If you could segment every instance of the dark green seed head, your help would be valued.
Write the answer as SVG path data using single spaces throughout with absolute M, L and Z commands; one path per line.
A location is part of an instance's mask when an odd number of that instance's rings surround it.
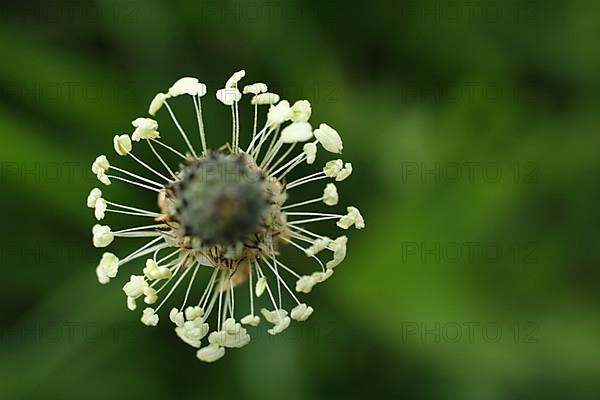
M 199 239 L 202 243 L 230 245 L 245 239 L 256 231 L 264 211 L 267 207 L 267 201 L 262 174 L 254 164 L 248 163 L 248 158 L 243 154 L 226 155 L 218 152 L 214 152 L 183 168 L 180 182 L 174 185 L 173 189 L 176 218 L 180 223 L 186 235 Z

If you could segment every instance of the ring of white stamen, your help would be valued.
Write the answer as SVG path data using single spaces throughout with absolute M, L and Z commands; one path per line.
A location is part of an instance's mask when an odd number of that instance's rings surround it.
M 121 259 L 112 253 L 104 252 L 95 272 L 100 283 L 105 284 L 137 262 L 143 271 L 128 271 L 129 280 L 123 287 L 128 309 L 135 310 L 139 299 L 151 307 L 144 307 L 140 320 L 144 325 L 155 326 L 160 322 L 159 313 L 182 286 L 183 296 L 168 313 L 176 334 L 183 342 L 197 349 L 196 355 L 199 360 L 212 363 L 224 356 L 227 348 L 242 347 L 250 341 L 250 335 L 242 325 L 257 326 L 261 321 L 260 313 L 271 325 L 267 333 L 274 335 L 282 332 L 294 321 L 305 321 L 315 310 L 303 302 L 299 293 L 310 293 L 315 286 L 331 277 L 335 268 L 346 258 L 348 239 L 344 235 L 333 239 L 308 229 L 308 224 L 334 220 L 340 229 L 364 229 L 365 223 L 359 210 L 351 205 L 345 214 L 312 211 L 306 206 L 336 206 L 340 199 L 335 183 L 327 182 L 320 196 L 295 199 L 296 193 L 304 191 L 304 185 L 325 179 L 341 182 L 353 173 L 353 165 L 340 159 L 328 161 L 322 170 L 299 177 L 293 175 L 301 164 L 315 164 L 319 144 L 326 151 L 337 154 L 343 151 L 343 143 L 338 132 L 325 123 L 313 130 L 310 120 L 313 108 L 306 99 L 292 103 L 269 91 L 265 83 L 245 85 L 241 93 L 238 85 L 246 71 L 241 70 L 234 73 L 216 93 L 217 100 L 231 108 L 231 142 L 217 150 L 210 150 L 207 142 L 201 102 L 207 87 L 196 78 L 186 77 L 179 79 L 166 91 L 155 96 L 147 108 L 151 117 L 164 107 L 187 148 L 181 151 L 164 142 L 156 119 L 141 117 L 132 121 L 133 132 L 113 136 L 113 148 L 119 156 L 129 156 L 146 174 L 112 165 L 104 155 L 98 156 L 92 165 L 92 171 L 103 185 L 124 182 L 158 194 L 158 211 L 105 200 L 101 190 L 95 187 L 86 198 L 86 205 L 93 210 L 97 220 L 103 220 L 112 213 L 153 219 L 145 224 L 114 230 L 107 225 L 95 224 L 91 231 L 94 247 L 105 248 L 116 238 L 128 238 L 142 241 L 140 246 Z M 242 235 L 231 240 L 213 241 L 188 233 L 181 211 L 186 207 L 180 197 L 190 183 L 188 166 L 208 158 L 231 155 L 245 160 L 261 174 L 261 191 L 265 196 L 266 204 L 258 223 Z M 196 150 L 188 134 L 172 108 L 178 96 L 191 96 L 201 149 Z M 282 261 L 281 249 L 285 246 L 298 250 L 318 264 L 316 272 L 300 273 Z M 254 114 L 250 136 L 245 152 L 240 145 L 240 102 L 243 95 L 249 95 Z M 248 280 L 249 308 L 240 320 L 236 316 L 244 306 L 236 300 L 235 287 Z M 158 161 L 159 168 L 148 162 L 139 150 L 132 152 L 133 142 L 145 140 L 152 154 Z M 197 288 L 202 268 L 212 268 L 212 273 L 201 289 Z M 268 105 L 265 124 L 259 130 L 258 105 Z M 173 153 L 184 166 L 174 168 L 163 152 Z M 196 204 L 199 197 L 195 194 L 185 200 Z M 265 301 L 270 304 L 266 310 L 257 304 Z M 198 300 L 194 294 L 197 289 L 202 292 Z M 228 183 L 223 186 L 229 191 L 233 185 Z M 234 224 L 234 229 L 240 231 L 240 224 Z M 215 194 L 217 190 L 209 189 L 209 194 Z M 331 251 L 332 257 L 324 261 Z

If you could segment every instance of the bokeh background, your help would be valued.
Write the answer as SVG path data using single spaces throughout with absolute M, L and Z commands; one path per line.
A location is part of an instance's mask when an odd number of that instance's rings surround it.
M 2 289 L 0 296 L 0 399 L 210 398 L 287 399 L 333 398 L 480 399 L 591 399 L 600 397 L 600 319 L 598 252 L 600 181 L 598 90 L 600 85 L 598 3 L 587 1 L 298 1 L 11 1 L 0 2 L 0 110 L 1 204 L 6 224 L 0 235 Z M 310 320 L 273 339 L 263 330 L 253 331 L 256 341 L 210 366 L 196 361 L 193 350 L 176 338 L 166 318 L 154 329 L 141 326 L 138 314 L 127 311 L 121 289 L 125 276 L 102 288 L 93 273 L 102 251 L 91 247 L 90 228 L 95 219 L 83 201 L 96 182 L 88 167 L 98 153 L 112 156 L 112 135 L 131 131 L 129 121 L 145 113 L 151 98 L 181 76 L 197 76 L 214 92 L 239 67 L 247 70 L 246 82 L 263 81 L 285 98 L 311 100 L 314 122 L 327 121 L 342 133 L 345 143 L 343 157 L 355 165 L 353 177 L 339 185 L 343 202 L 361 207 L 368 229 L 350 232 L 349 256 L 334 276 L 305 299 L 317 309 Z M 228 138 L 229 114 L 210 94 L 204 102 L 211 146 L 216 147 Z M 112 184 L 108 196 L 134 204 L 152 204 L 143 191 Z M 164 121 L 163 136 L 179 140 L 176 131 Z M 116 254 L 126 254 L 134 244 L 119 242 Z M 333 235 L 332 223 L 321 228 Z

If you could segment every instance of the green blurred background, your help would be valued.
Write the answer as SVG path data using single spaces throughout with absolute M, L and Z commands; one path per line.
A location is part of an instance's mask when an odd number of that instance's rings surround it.
M 599 3 L 588 1 L 299 1 L 125 1 L 67 2 L 38 0 L 0 2 L 0 109 L 1 203 L 7 224 L 0 235 L 2 278 L 0 314 L 0 399 L 212 398 L 287 399 L 333 398 L 480 399 L 592 399 L 600 397 L 600 321 L 598 239 L 600 180 L 598 91 L 600 86 Z M 316 310 L 310 320 L 273 339 L 263 330 L 250 332 L 258 339 L 214 364 L 199 363 L 191 349 L 176 338 L 165 316 L 157 329 L 146 328 L 126 309 L 121 289 L 126 277 L 101 288 L 93 271 L 102 252 L 91 247 L 90 228 L 95 219 L 83 201 L 96 181 L 88 170 L 98 153 L 112 156 L 112 135 L 130 131 L 130 120 L 145 113 L 151 97 L 181 76 L 192 75 L 207 83 L 211 94 L 239 67 L 247 70 L 246 82 L 262 81 L 286 98 L 311 100 L 314 122 L 327 121 L 344 136 L 344 158 L 352 162 L 356 173 L 340 186 L 342 203 L 359 205 L 367 222 L 366 230 L 350 232 L 349 256 L 334 277 L 305 298 Z M 227 141 L 228 111 L 210 95 L 204 101 L 211 146 Z M 109 196 L 135 205 L 150 201 L 139 190 L 113 184 Z M 130 251 L 132 244 L 117 244 L 117 255 Z M 334 235 L 329 223 L 322 228 Z

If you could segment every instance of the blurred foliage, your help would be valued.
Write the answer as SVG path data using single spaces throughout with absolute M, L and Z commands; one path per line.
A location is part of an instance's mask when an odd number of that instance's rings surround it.
M 1 234 L 3 281 L 0 326 L 0 399 L 213 398 L 408 398 L 433 399 L 598 398 L 600 303 L 598 299 L 598 233 L 600 185 L 598 90 L 600 85 L 599 4 L 585 1 L 477 1 L 472 15 L 465 3 L 443 1 L 301 2 L 112 0 L 85 2 L 3 1 L 0 5 L 0 38 L 3 60 L 0 64 L 1 201 L 9 225 Z M 145 113 L 152 96 L 183 75 L 198 76 L 214 92 L 237 68 L 246 68 L 249 80 L 267 82 L 272 90 L 291 99 L 308 98 L 313 105 L 313 121 L 331 122 L 345 137 L 344 159 L 352 161 L 356 173 L 340 186 L 343 203 L 358 205 L 366 218 L 367 229 L 350 233 L 349 256 L 334 278 L 306 297 L 317 310 L 308 322 L 273 340 L 263 330 L 256 341 L 211 366 L 196 361 L 193 350 L 176 338 L 169 323 L 145 329 L 125 307 L 120 279 L 104 288 L 97 284 L 93 270 L 102 252 L 92 249 L 89 238 L 93 217 L 83 200 L 95 182 L 87 168 L 98 154 L 112 154 L 112 135 L 130 131 L 130 120 Z M 216 146 L 226 140 L 229 112 L 215 101 L 205 101 L 209 145 Z M 137 191 L 113 185 L 110 194 L 140 204 L 150 201 Z M 483 167 L 499 166 L 502 176 L 494 181 Z M 503 252 L 497 259 L 481 251 L 488 245 Z M 476 244 L 472 259 L 465 243 Z M 468 179 L 468 165 L 474 165 L 473 179 Z M 457 164 L 462 176 L 454 180 Z M 458 20 L 452 6 L 463 14 Z

